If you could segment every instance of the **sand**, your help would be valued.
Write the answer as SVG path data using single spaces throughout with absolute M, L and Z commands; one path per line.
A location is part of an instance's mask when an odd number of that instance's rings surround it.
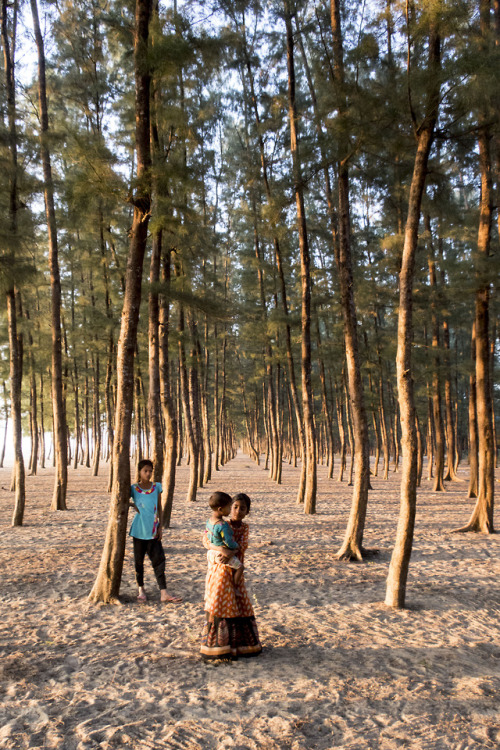
M 373 478 L 364 545 L 381 549 L 378 556 L 363 564 L 337 562 L 333 557 L 342 540 L 351 500 L 351 487 L 326 478 L 326 469 L 320 467 L 317 515 L 305 516 L 294 502 L 299 470 L 285 465 L 282 486 L 271 484 L 264 470 L 239 453 L 199 495 L 198 503 L 187 505 L 184 499 L 188 469 L 180 468 L 171 529 L 165 534 L 169 591 L 184 596 L 185 604 L 161 606 L 150 566 L 146 566 L 147 605 L 136 603 L 131 545 L 127 549 L 122 586 L 122 606 L 93 606 L 87 600 L 99 561 L 107 519 L 106 466 L 95 479 L 86 468 L 70 471 L 69 512 L 49 512 L 54 470 L 50 468 L 27 480 L 26 526 L 10 528 L 13 498 L 8 489 L 10 470 L 0 470 L 0 559 L 2 575 L 0 606 L 0 747 L 76 750 L 123 748 L 204 748 L 318 750 L 394 748 L 435 749 L 499 748 L 500 744 L 499 536 L 448 534 L 468 519 L 473 503 L 466 499 L 467 482 L 451 485 L 446 493 L 435 493 L 426 479 L 419 494 L 415 542 L 410 572 L 406 611 L 391 611 L 384 606 L 385 583 L 398 512 L 399 475 L 392 472 L 389 481 Z M 248 492 L 253 501 L 247 577 L 265 651 L 256 659 L 204 665 L 197 654 L 202 623 L 205 556 L 199 537 L 207 516 L 207 497 L 216 489 Z

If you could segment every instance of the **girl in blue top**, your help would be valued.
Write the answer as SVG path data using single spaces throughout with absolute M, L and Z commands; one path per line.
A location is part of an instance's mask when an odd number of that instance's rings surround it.
M 161 602 L 182 603 L 182 598 L 169 595 L 167 591 L 165 573 L 165 554 L 161 543 L 162 533 L 162 514 L 161 497 L 162 487 L 160 483 L 152 483 L 153 463 L 146 458 L 138 463 L 139 482 L 131 486 L 130 494 L 133 506 L 137 513 L 132 523 L 129 534 L 133 537 L 135 567 L 137 584 L 139 589 L 137 600 L 142 603 L 148 600 L 144 588 L 144 559 L 146 554 L 149 556 L 160 591 Z

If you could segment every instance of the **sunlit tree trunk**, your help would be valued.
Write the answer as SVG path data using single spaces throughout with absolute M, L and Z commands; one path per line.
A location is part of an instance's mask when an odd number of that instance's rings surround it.
M 150 117 L 149 113 L 150 75 L 147 64 L 147 55 L 149 24 L 151 13 L 151 0 L 136 0 L 134 42 L 135 102 L 136 130 L 135 134 L 138 188 L 133 200 L 134 211 L 125 279 L 125 291 L 117 353 L 117 379 L 115 435 L 113 450 L 114 473 L 113 486 L 106 537 L 98 574 L 89 598 L 93 601 L 111 602 L 118 597 L 124 558 L 130 490 L 130 442 L 132 411 L 134 392 L 134 363 L 141 296 L 142 275 L 150 210 L 150 168 L 151 160 L 149 146 Z
M 495 447 L 493 443 L 493 415 L 490 380 L 489 307 L 491 278 L 486 269 L 487 260 L 490 256 L 491 230 L 493 214 L 493 205 L 490 144 L 491 138 L 490 127 L 484 112 L 481 116 L 478 134 L 481 192 L 479 226 L 477 246 L 478 258 L 476 274 L 475 317 L 476 352 L 476 401 L 478 444 L 478 495 L 476 504 L 468 524 L 457 531 L 466 532 L 470 531 L 494 533 L 494 475 Z M 490 0 L 480 0 L 481 30 L 485 46 L 487 44 L 490 21 Z
M 399 284 L 400 289 L 399 300 L 397 355 L 396 359 L 398 396 L 400 408 L 403 456 L 401 483 L 401 504 L 395 543 L 388 574 L 385 602 L 388 606 L 402 608 L 405 604 L 407 578 L 412 547 L 416 507 L 416 495 L 418 475 L 418 452 L 411 352 L 413 341 L 413 284 L 422 198 L 425 185 L 429 155 L 434 135 L 434 130 L 438 114 L 439 100 L 440 39 L 436 26 L 436 19 L 431 19 L 429 36 L 428 93 L 425 117 L 420 126 L 416 128 L 417 148 L 410 190 Z
M 172 388 L 169 361 L 170 303 L 170 284 L 171 272 L 170 251 L 165 251 L 163 255 L 162 268 L 162 280 L 163 290 L 159 299 L 160 308 L 159 309 L 160 379 L 161 401 L 164 425 L 165 425 L 164 468 L 162 483 L 163 489 L 162 497 L 163 507 L 162 517 L 164 526 L 168 527 L 170 523 L 175 484 L 177 456 L 177 445 L 178 437 L 177 422 L 174 402 L 172 396 Z
M 2 0 L 1 30 L 4 56 L 4 70 L 7 99 L 9 162 L 9 215 L 7 232 L 12 264 L 15 264 L 17 248 L 19 244 L 18 229 L 18 214 L 19 204 L 17 170 L 18 172 L 15 84 L 15 70 L 14 53 L 16 38 L 18 5 L 17 0 L 11 5 Z M 12 281 L 6 293 L 9 348 L 11 404 L 11 416 L 13 428 L 14 452 L 14 464 L 11 487 L 15 492 L 15 499 L 12 526 L 20 526 L 23 522 L 25 503 L 25 470 L 22 449 L 22 425 L 21 400 L 23 355 L 22 338 L 18 329 L 17 292 Z M 8 8 L 12 7 L 12 17 L 9 22 Z
M 353 559 L 362 560 L 363 554 L 362 545 L 370 479 L 369 444 L 368 427 L 365 408 L 358 343 L 357 320 L 354 297 L 354 286 L 351 254 L 348 155 L 349 149 L 345 124 L 342 120 L 347 110 L 345 89 L 342 31 L 341 24 L 340 0 L 330 0 L 330 12 L 334 57 L 334 76 L 339 108 L 341 133 L 338 156 L 338 192 L 339 196 L 338 225 L 339 240 L 336 258 L 344 329 L 349 395 L 351 404 L 354 439 L 354 469 L 355 473 L 352 505 L 343 543 L 337 554 L 338 559 Z
M 301 363 L 302 385 L 302 402 L 305 442 L 305 456 L 306 480 L 304 494 L 304 513 L 311 514 L 316 513 L 317 471 L 317 454 L 311 373 L 312 373 L 311 356 L 311 263 L 308 240 L 302 182 L 298 136 L 297 129 L 298 119 L 295 90 L 294 45 L 290 6 L 288 0 L 285 0 L 285 18 L 287 42 L 288 87 L 289 119 L 294 186 L 301 265 Z
M 48 144 L 49 122 L 47 105 L 44 44 L 40 28 L 37 4 L 36 0 L 31 0 L 31 5 L 35 38 L 38 55 L 38 84 L 39 112 L 41 128 L 40 133 L 41 154 L 44 184 L 44 193 L 48 235 L 51 288 L 52 371 L 52 396 L 54 420 L 54 445 L 56 464 L 55 483 L 51 506 L 52 510 L 66 510 L 67 474 L 67 434 L 66 417 L 63 396 L 61 329 L 61 286 L 58 253 L 58 245 L 51 160 Z
M 150 285 L 148 303 L 148 330 L 149 356 L 148 360 L 149 372 L 148 409 L 151 432 L 151 450 L 149 458 L 153 461 L 155 482 L 161 482 L 163 477 L 163 465 L 164 455 L 163 438 L 160 411 L 161 407 L 160 386 L 160 365 L 159 361 L 160 355 L 159 330 L 159 294 L 158 287 L 160 279 L 161 255 L 161 230 L 154 232 L 150 264 Z
M 470 373 L 469 380 L 469 398 L 468 405 L 469 427 L 469 457 L 470 475 L 468 491 L 468 498 L 477 498 L 478 488 L 478 444 L 477 425 L 476 402 L 476 375 L 475 371 L 476 363 L 476 351 L 475 320 L 472 327 L 471 348 L 471 358 L 473 367 Z
M 444 432 L 441 407 L 441 393 L 440 372 L 441 366 L 439 353 L 440 345 L 440 338 L 439 333 L 440 329 L 437 310 L 437 293 L 436 289 L 437 283 L 433 242 L 432 238 L 430 216 L 425 214 L 425 227 L 428 235 L 429 249 L 428 265 L 429 269 L 429 280 L 432 296 L 431 306 L 432 316 L 432 346 L 434 353 L 434 365 L 432 377 L 432 394 L 435 447 L 435 478 L 433 492 L 444 491 L 443 477 L 444 471 Z

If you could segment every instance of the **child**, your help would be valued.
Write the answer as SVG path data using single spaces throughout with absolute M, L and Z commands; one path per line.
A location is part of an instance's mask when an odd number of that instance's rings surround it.
M 229 523 L 235 536 L 239 536 L 237 532 L 241 527 L 247 525 L 242 523 L 244 518 L 247 516 L 250 511 L 251 505 L 251 500 L 249 496 L 244 493 L 239 493 L 234 496 L 230 514 Z
M 224 517 L 230 514 L 233 502 L 230 496 L 223 492 L 216 492 L 209 498 L 209 505 L 212 510 L 212 515 L 206 525 L 207 541 L 211 546 L 207 554 L 213 557 L 215 561 L 225 564 L 234 569 L 234 583 L 238 584 L 243 574 L 243 566 L 240 560 L 235 556 L 235 552 L 239 549 L 239 545 L 234 541 L 232 529 L 228 522 L 224 521 Z
M 165 571 L 165 554 L 161 543 L 162 533 L 162 520 L 161 497 L 162 487 L 160 483 L 152 483 L 153 463 L 146 458 L 138 463 L 139 482 L 131 486 L 130 494 L 132 501 L 132 506 L 137 512 L 131 526 L 129 534 L 133 539 L 135 568 L 138 591 L 137 601 L 146 602 L 147 598 L 144 588 L 144 557 L 148 553 L 160 590 L 160 596 L 161 602 L 181 603 L 183 599 L 167 594 Z

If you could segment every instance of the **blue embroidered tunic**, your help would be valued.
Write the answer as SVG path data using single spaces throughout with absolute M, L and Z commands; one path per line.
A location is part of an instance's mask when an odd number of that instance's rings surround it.
M 139 511 L 135 516 L 132 523 L 129 534 L 133 537 L 146 540 L 155 538 L 158 530 L 159 522 L 158 508 L 159 498 L 162 491 L 162 484 L 153 482 L 151 488 L 147 490 L 142 489 L 138 484 L 131 485 L 130 496 Z
M 227 521 L 222 520 L 214 524 L 210 521 L 207 520 L 206 527 L 208 538 L 208 542 L 213 544 L 216 546 L 223 546 L 233 550 L 239 549 L 239 546 L 234 539 L 232 528 Z

